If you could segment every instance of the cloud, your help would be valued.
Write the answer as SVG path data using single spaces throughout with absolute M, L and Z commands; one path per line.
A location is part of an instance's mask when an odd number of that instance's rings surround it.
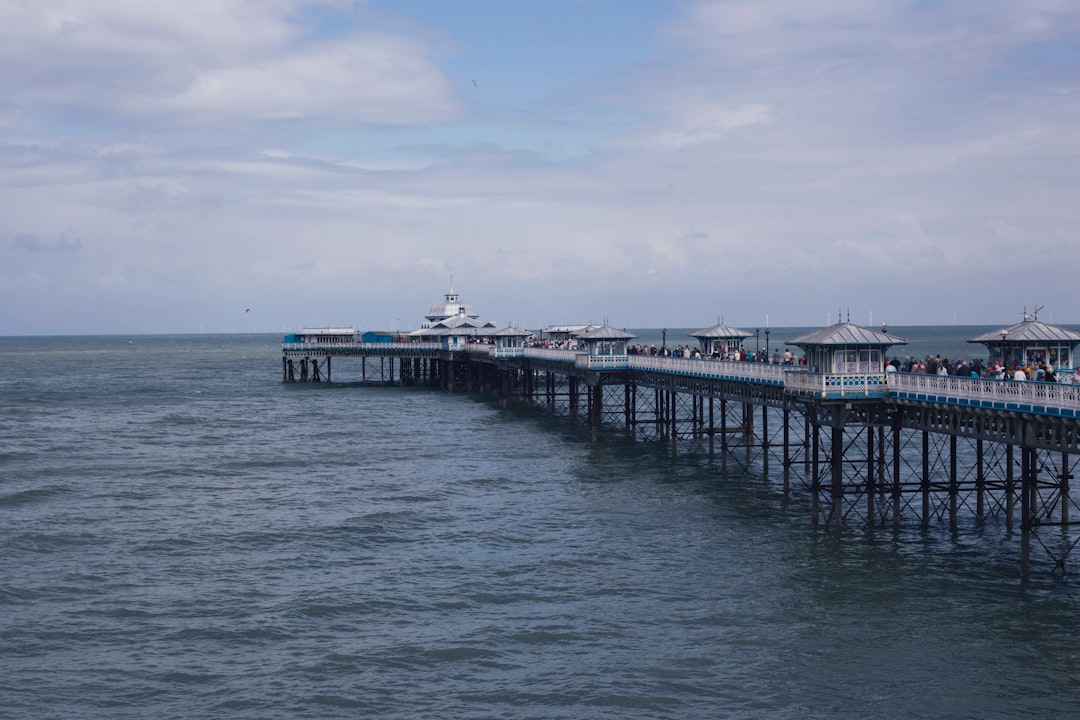
M 216 113 L 267 120 L 328 119 L 338 123 L 352 122 L 408 125 L 452 119 L 458 111 L 446 80 L 433 64 L 424 59 L 422 49 L 401 39 L 363 33 L 342 42 L 271 58 L 257 58 L 243 64 L 216 68 L 199 75 L 183 93 L 168 102 L 171 106 L 184 111 Z
M 52 241 L 44 240 L 32 234 L 16 234 L 8 239 L 11 248 L 31 253 L 66 253 L 79 251 L 83 249 L 83 242 L 72 229 L 63 233 Z
M 0 110 L 56 114 L 70 121 L 99 123 L 218 124 L 226 118 L 245 122 L 315 120 L 333 123 L 413 124 L 450 119 L 459 111 L 443 73 L 429 58 L 429 49 L 419 40 L 360 27 L 333 39 L 320 36 L 316 24 L 301 22 L 312 5 L 345 6 L 341 3 L 314 3 L 297 0 L 256 0 L 132 3 L 119 0 L 72 1 L 46 0 L 33 3 L 9 3 L 0 7 L 0 46 L 6 70 L 0 72 Z
M 726 106 L 714 103 L 708 103 L 696 106 L 680 108 L 677 117 L 668 128 L 659 133 L 657 140 L 661 145 L 678 148 L 710 141 L 720 138 L 735 129 L 769 122 L 770 112 L 766 105 L 754 104 L 737 107 Z

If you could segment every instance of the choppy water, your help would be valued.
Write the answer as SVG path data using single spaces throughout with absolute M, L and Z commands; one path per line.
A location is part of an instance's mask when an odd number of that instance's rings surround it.
M 1019 583 L 1017 543 L 995 526 L 982 534 L 832 532 L 811 527 L 809 498 L 758 475 L 726 475 L 699 456 L 670 457 L 662 444 L 588 443 L 580 425 L 533 410 L 503 410 L 477 398 L 424 389 L 281 385 L 278 337 L 0 338 L 0 718 L 758 718 L 1065 717 L 1080 714 L 1080 582 L 1037 561 L 1031 583 Z

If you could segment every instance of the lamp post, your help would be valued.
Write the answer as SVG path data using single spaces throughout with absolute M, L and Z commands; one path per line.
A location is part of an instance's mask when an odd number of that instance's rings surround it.
M 760 328 L 755 328 L 755 335 L 756 339 L 755 348 L 755 359 L 760 361 Z
M 770 350 L 770 343 L 769 339 L 770 333 L 770 329 L 767 325 L 765 329 L 766 341 L 766 356 L 768 361 Z
M 1002 363 L 1004 367 L 1008 370 L 1007 346 L 1006 341 L 1008 333 L 1008 329 L 1002 329 L 1000 334 L 1002 339 Z
M 662 328 L 662 342 L 661 355 L 667 355 L 666 348 L 666 328 Z

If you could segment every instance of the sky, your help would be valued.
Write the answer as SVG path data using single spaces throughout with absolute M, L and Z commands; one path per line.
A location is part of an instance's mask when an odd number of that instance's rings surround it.
M 529 328 L 606 321 L 617 327 L 708 327 L 719 320 L 738 326 L 818 327 L 843 316 L 863 325 L 1012 324 L 1036 306 L 1050 323 L 1080 324 L 1080 4 L 1071 0 L 434 0 L 0 0 L 0 335 L 294 331 L 303 327 L 414 328 L 451 287 L 486 320 Z

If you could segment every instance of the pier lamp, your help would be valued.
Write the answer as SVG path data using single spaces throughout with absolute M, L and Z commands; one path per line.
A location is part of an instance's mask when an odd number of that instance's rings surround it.
M 760 351 L 760 328 L 755 328 L 755 335 L 756 339 L 755 350 L 755 359 L 758 359 Z
M 770 333 L 770 329 L 767 325 L 765 329 L 766 343 L 766 356 L 768 356 L 770 351 L 770 343 L 769 339 Z
M 662 343 L 661 354 L 666 356 L 666 332 L 667 332 L 666 328 L 662 328 Z
M 1007 349 L 1006 341 L 1008 333 L 1008 329 L 1002 329 L 1000 334 L 1002 339 L 1002 363 L 1007 369 L 1008 364 Z

